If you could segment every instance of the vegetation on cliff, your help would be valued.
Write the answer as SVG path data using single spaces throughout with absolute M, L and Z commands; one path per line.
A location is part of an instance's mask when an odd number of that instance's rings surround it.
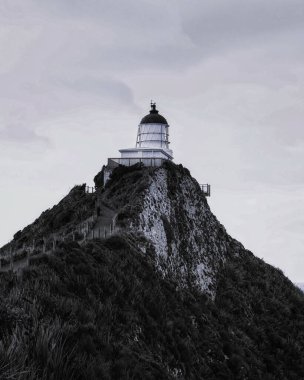
M 52 233 L 57 233 L 63 229 L 67 233 L 73 231 L 76 225 L 90 216 L 94 213 L 96 195 L 86 193 L 85 184 L 74 186 L 68 194 L 56 205 L 51 208 L 44 211 L 33 223 L 21 230 L 15 233 L 13 241 L 11 243 L 15 249 L 21 248 L 23 245 L 32 244 L 34 240 L 36 245 L 41 244 L 41 239 L 45 238 Z M 5 250 L 7 246 L 0 248 L 0 252 Z
M 55 254 L 32 261 L 31 266 L 19 277 L 11 273 L 1 274 L 0 281 L 2 291 L 0 309 L 1 320 L 0 379 L 205 379 L 250 379 L 254 380 L 301 379 L 304 372 L 304 360 L 301 353 L 304 345 L 304 297 L 280 272 L 247 253 L 224 266 L 219 276 L 217 295 L 214 301 L 195 289 L 180 289 L 174 280 L 164 279 L 155 268 L 155 257 L 152 251 L 144 254 L 136 249 L 137 237 L 129 235 L 113 237 L 105 241 L 94 240 L 82 248 L 76 243 L 62 244 Z
M 304 296 L 281 272 L 257 258 L 228 236 L 223 228 L 210 213 L 205 200 L 195 199 L 196 203 L 206 207 L 196 211 L 185 197 L 184 204 L 188 203 L 193 216 L 205 213 L 205 217 L 197 220 L 210 257 L 215 249 L 225 252 L 225 259 L 220 261 L 215 253 L 214 260 L 218 260 L 214 274 L 216 278 L 213 298 L 199 289 L 188 273 L 183 287 L 173 271 L 161 272 L 156 249 L 142 231 L 126 227 L 143 211 L 143 201 L 151 184 L 153 170 L 139 167 L 117 169 L 102 193 L 102 200 L 117 210 L 120 226 L 127 226 L 108 239 L 96 239 L 79 244 L 72 241 L 59 243 L 53 254 L 33 256 L 30 260 L 30 265 L 19 273 L 7 272 L 0 273 L 0 379 L 58 380 L 73 379 L 169 379 L 294 380 L 303 379 L 304 375 Z M 189 228 L 196 228 L 193 221 L 188 223 L 187 215 L 183 210 L 182 197 L 194 196 L 196 184 L 180 186 L 182 176 L 190 178 L 186 169 L 172 165 L 166 168 L 170 205 L 178 209 L 168 216 L 160 215 L 168 244 L 175 242 L 177 233 L 184 235 L 181 249 L 190 249 L 186 244 Z M 44 232 L 57 214 L 69 209 L 71 214 L 57 228 L 69 228 L 81 218 L 76 210 L 85 210 L 85 218 L 94 210 L 95 195 L 89 195 L 80 187 L 57 206 L 50 210 L 35 222 Z M 174 212 L 184 224 L 176 228 L 172 219 Z M 188 254 L 183 257 L 188 260 L 186 268 L 194 268 L 192 255 Z M 33 224 L 16 237 L 17 241 L 34 229 Z M 173 247 L 167 254 L 171 261 Z

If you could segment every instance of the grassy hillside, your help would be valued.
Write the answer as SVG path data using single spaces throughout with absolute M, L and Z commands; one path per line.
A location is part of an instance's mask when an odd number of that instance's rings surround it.
M 74 186 L 72 189 L 57 205 L 55 205 L 50 209 L 45 210 L 33 223 L 27 226 L 22 230 L 16 232 L 12 241 L 3 247 L 0 248 L 0 256 L 11 244 L 14 249 L 19 249 L 24 245 L 32 244 L 34 240 L 37 248 L 43 244 L 42 239 L 47 238 L 50 234 L 63 232 L 67 234 L 73 231 L 76 225 L 92 215 L 94 213 L 96 198 L 96 193 L 86 193 L 85 184 Z
M 111 179 L 104 188 L 102 182 L 96 193 L 87 195 L 84 186 L 77 186 L 57 205 L 43 213 L 34 223 L 16 234 L 13 243 L 16 247 L 59 231 L 69 233 L 79 223 L 95 213 L 97 205 L 106 204 L 116 212 L 117 233 L 107 240 L 96 239 L 79 244 L 70 240 L 60 241 L 51 255 L 30 255 L 30 265 L 18 273 L 0 272 L 0 380 L 53 380 L 136 379 L 281 380 L 303 380 L 304 373 L 304 293 L 294 286 L 282 273 L 254 256 L 228 235 L 212 213 L 197 183 L 182 166 L 169 164 L 160 169 L 166 174 L 166 181 L 153 169 L 143 168 L 139 165 L 129 168 L 121 167 L 115 170 Z M 198 287 L 193 274 L 197 264 L 197 255 L 208 257 L 214 276 L 211 297 Z M 152 211 L 155 221 L 164 226 L 164 238 L 171 247 L 162 257 L 164 266 L 160 266 L 160 257 L 152 240 L 148 241 L 144 231 L 158 232 L 149 225 Z M 147 216 L 148 224 L 140 230 L 139 215 L 144 211 Z M 169 204 L 168 219 L 162 213 L 162 204 Z M 174 243 L 178 241 L 180 245 L 173 255 Z M 183 276 L 175 276 L 178 269 Z
M 153 251 L 143 254 L 136 247 L 142 237 L 132 235 L 114 236 L 106 241 L 96 240 L 81 247 L 76 243 L 62 243 L 54 255 L 32 260 L 30 267 L 19 277 L 11 273 L 0 274 L 1 297 L 0 310 L 1 325 L 0 370 L 0 379 L 187 379 L 289 379 L 302 379 L 304 372 L 304 359 L 301 354 L 304 346 L 304 296 L 280 272 L 259 260 L 247 252 L 226 264 L 220 272 L 216 298 L 214 302 L 194 289 L 181 289 L 169 278 L 163 279 L 155 267 L 155 259 Z

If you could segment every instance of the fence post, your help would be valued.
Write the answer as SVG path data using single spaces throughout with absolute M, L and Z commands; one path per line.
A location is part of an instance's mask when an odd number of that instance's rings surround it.
M 13 259 L 12 251 L 12 247 L 10 247 L 10 265 L 9 265 L 11 270 L 12 268 L 13 270 L 13 262 L 12 257 Z
M 115 231 L 116 225 L 116 214 L 113 219 L 113 228 Z

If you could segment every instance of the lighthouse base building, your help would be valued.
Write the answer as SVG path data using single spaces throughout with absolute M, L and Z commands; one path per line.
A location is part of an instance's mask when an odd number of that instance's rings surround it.
M 141 163 L 146 166 L 161 166 L 164 160 L 173 160 L 173 153 L 169 146 L 169 126 L 167 120 L 157 111 L 155 103 L 151 103 L 151 109 L 149 114 L 143 117 L 138 127 L 136 146 L 133 148 L 120 149 L 121 158 L 109 158 L 104 173 L 104 183 L 106 183 L 113 169 L 119 165 L 130 166 L 137 163 Z

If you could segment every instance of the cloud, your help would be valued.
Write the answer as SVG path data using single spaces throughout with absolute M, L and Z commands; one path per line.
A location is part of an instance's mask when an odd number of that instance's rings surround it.
M 50 143 L 49 139 L 36 133 L 35 131 L 23 125 L 19 124 L 11 124 L 6 126 L 0 130 L 0 144 L 4 142 L 18 143 L 23 144 L 37 144 L 49 147 Z
M 134 105 L 133 93 L 129 86 L 122 82 L 112 79 L 99 78 L 86 76 L 80 77 L 73 77 L 75 78 L 64 79 L 60 82 L 62 86 L 79 96 L 81 95 L 86 98 L 86 102 L 91 101 L 99 102 L 102 101 L 108 103 L 114 102 L 130 106 Z
M 161 112 L 167 117 L 171 125 L 170 136 L 176 160 L 188 166 L 199 181 L 212 182 L 213 190 L 212 204 L 219 218 L 224 220 L 228 230 L 234 224 L 233 234 L 238 238 L 238 230 L 250 243 L 251 230 L 257 229 L 261 238 L 259 249 L 263 256 L 267 246 L 276 250 L 280 264 L 285 260 L 285 250 L 295 225 L 303 230 L 303 219 L 295 219 L 297 204 L 282 204 L 282 200 L 292 198 L 291 190 L 301 192 L 304 182 L 303 87 L 304 81 L 304 52 L 302 48 L 304 37 L 303 0 L 207 0 L 169 1 L 159 0 L 98 0 L 11 0 L 0 2 L 0 117 L 1 170 L 8 175 L 1 175 L 0 183 L 8 179 L 19 186 L 22 165 L 22 186 L 30 186 L 28 178 L 32 179 L 34 188 L 40 187 L 49 203 L 54 202 L 52 188 L 57 186 L 62 192 L 72 184 L 91 179 L 108 157 L 116 155 L 117 150 L 134 142 L 138 121 L 148 109 L 150 98 L 155 99 Z M 269 234 L 261 234 L 258 225 L 273 225 Z M 260 208 L 248 207 L 248 200 L 257 198 Z M 241 189 L 232 207 L 224 207 L 232 202 L 234 189 Z M 253 226 L 247 227 L 248 216 L 243 210 L 253 215 Z M 278 233 L 284 241 L 280 246 L 274 243 Z M 295 242 L 293 248 L 298 258 L 302 253 Z M 284 214 L 284 225 L 279 220 L 277 209 Z M 283 193 L 272 200 L 272 193 L 279 189 Z M 25 213 L 20 211 L 19 220 L 27 220 Z M 35 198 L 27 201 L 36 207 Z M 301 194 L 296 197 L 300 204 Z
M 223 0 L 211 0 L 202 2 L 197 0 L 190 0 L 187 4 L 183 6 L 183 14 L 182 23 L 184 31 L 194 43 L 206 52 L 223 50 L 227 49 L 244 48 L 258 44 L 262 44 L 267 41 L 286 36 L 286 33 L 293 32 L 303 31 L 304 3 L 300 0 L 279 0 L 275 1 L 249 0 L 245 2 L 240 0 L 232 0 L 228 2 Z

